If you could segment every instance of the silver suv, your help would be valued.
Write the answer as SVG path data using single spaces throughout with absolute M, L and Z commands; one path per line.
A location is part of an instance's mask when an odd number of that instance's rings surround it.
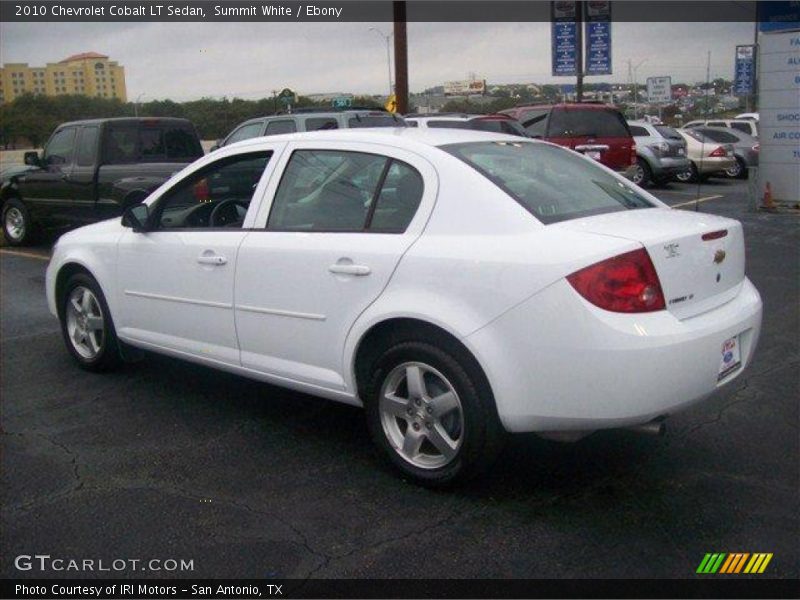
M 685 139 L 674 129 L 663 125 L 658 125 L 642 121 L 631 121 L 628 125 L 636 144 L 637 162 L 631 178 L 637 185 L 643 186 L 649 183 L 658 184 L 673 180 L 677 175 L 691 170 L 691 162 L 687 156 Z
M 212 151 L 233 143 L 256 137 L 300 132 L 346 128 L 401 127 L 408 126 L 403 118 L 392 113 L 378 109 L 353 109 L 340 111 L 320 109 L 297 109 L 291 113 L 283 113 L 250 119 L 238 125 L 224 138 L 218 141 L 211 149 Z

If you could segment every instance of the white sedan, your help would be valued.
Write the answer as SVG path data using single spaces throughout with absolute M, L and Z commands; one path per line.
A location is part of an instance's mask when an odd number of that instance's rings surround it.
M 759 335 L 763 303 L 746 275 L 742 224 L 728 218 L 669 209 L 654 197 L 594 161 L 548 143 L 467 130 L 401 129 L 333 131 L 253 139 L 220 149 L 184 169 L 122 217 L 68 232 L 56 245 L 46 276 L 49 310 L 60 319 L 67 348 L 82 368 L 103 371 L 147 349 L 364 408 L 369 429 L 382 454 L 408 476 L 428 485 L 442 485 L 474 475 L 493 462 L 506 432 L 533 432 L 570 440 L 602 428 L 649 428 L 738 377 L 751 360 Z

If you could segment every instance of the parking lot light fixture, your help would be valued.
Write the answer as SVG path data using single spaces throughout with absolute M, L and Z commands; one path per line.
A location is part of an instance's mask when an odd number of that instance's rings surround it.
M 374 27 L 370 27 L 369 30 L 373 31 L 383 38 L 386 46 L 387 64 L 389 88 L 388 94 L 390 97 L 393 92 L 392 77 L 390 46 L 391 40 L 393 36 L 393 32 L 386 34 L 382 31 Z

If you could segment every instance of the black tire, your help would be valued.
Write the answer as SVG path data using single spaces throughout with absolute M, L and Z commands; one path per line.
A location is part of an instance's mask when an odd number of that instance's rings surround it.
M 122 362 L 119 343 L 111 314 L 101 289 L 95 279 L 86 273 L 76 273 L 69 278 L 58 301 L 62 334 L 68 350 L 81 368 L 89 371 L 98 372 L 111 370 L 118 367 Z M 72 326 L 70 314 L 70 305 L 73 293 L 78 294 L 82 290 L 89 290 L 95 299 L 90 303 L 92 312 L 97 314 L 98 310 L 103 323 L 102 328 L 102 335 L 94 334 L 92 341 L 96 340 L 98 349 L 93 356 L 88 356 L 78 348 L 82 345 L 72 339 L 70 330 Z M 90 347 L 88 335 L 84 335 L 87 347 Z
M 36 240 L 38 232 L 38 228 L 31 218 L 30 213 L 24 203 L 16 197 L 10 197 L 2 204 L 2 217 L 3 235 L 8 244 L 12 246 L 19 246 L 30 245 Z
M 698 181 L 698 171 L 696 166 L 693 160 L 690 165 L 690 170 L 686 172 L 676 175 L 676 180 L 685 183 Z
M 742 159 L 736 156 L 736 166 L 726 170 L 725 173 L 729 178 L 742 179 L 747 178 L 747 169 L 746 165 Z
M 381 454 L 396 468 L 419 484 L 429 487 L 442 487 L 465 481 L 484 472 L 494 461 L 502 448 L 505 432 L 497 415 L 493 397 L 484 378 L 466 358 L 455 352 L 417 340 L 396 342 L 383 352 L 374 363 L 366 390 L 364 401 L 368 429 Z M 385 413 L 381 409 L 380 402 L 382 391 L 392 375 L 409 363 L 422 364 L 431 367 L 446 379 L 457 395 L 463 419 L 459 437 L 460 443 L 453 457 L 444 465 L 434 468 L 417 466 L 402 456 L 400 451 L 392 441 L 384 426 Z M 426 435 L 425 428 L 416 431 L 416 435 Z M 412 426 L 409 420 L 406 426 L 406 436 Z M 399 425 L 402 417 L 394 417 Z M 424 415 L 424 408 L 419 410 Z
M 634 175 L 633 182 L 637 185 L 644 187 L 652 183 L 652 172 L 646 160 L 639 157 L 637 159 L 637 167 Z M 641 181 L 636 181 L 639 177 L 641 177 Z

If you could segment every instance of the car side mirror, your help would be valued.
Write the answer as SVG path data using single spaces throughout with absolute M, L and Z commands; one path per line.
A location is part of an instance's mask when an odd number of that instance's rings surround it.
M 145 204 L 138 204 L 127 207 L 123 212 L 122 219 L 122 226 L 132 228 L 134 232 L 142 232 L 147 231 L 147 226 L 149 218 L 149 207 Z
M 40 166 L 40 158 L 38 152 L 33 151 L 29 151 L 24 153 L 24 164 L 31 166 Z

